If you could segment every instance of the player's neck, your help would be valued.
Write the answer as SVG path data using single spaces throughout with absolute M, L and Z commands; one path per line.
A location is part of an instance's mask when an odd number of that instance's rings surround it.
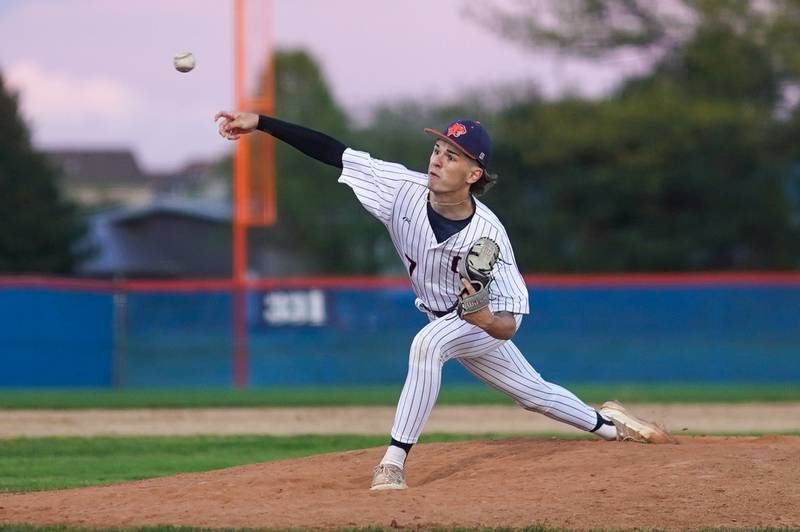
M 440 215 L 448 219 L 455 220 L 461 220 L 469 217 L 473 212 L 473 205 L 470 194 L 463 198 L 445 196 L 440 194 L 438 195 L 431 191 L 428 196 L 428 201 L 435 212 Z

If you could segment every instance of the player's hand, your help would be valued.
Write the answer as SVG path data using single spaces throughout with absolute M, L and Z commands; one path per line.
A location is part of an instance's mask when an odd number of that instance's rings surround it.
M 461 319 L 467 322 L 482 328 L 485 329 L 492 323 L 494 316 L 489 307 L 484 308 L 475 312 L 467 314 L 462 314 Z M 462 298 L 476 293 L 475 289 L 471 283 L 462 277 L 461 281 L 464 288 L 461 293 Z
M 213 120 L 218 123 L 218 131 L 221 136 L 229 140 L 237 140 L 241 135 L 250 133 L 257 128 L 259 118 L 257 114 L 253 113 L 241 112 L 218 111 Z

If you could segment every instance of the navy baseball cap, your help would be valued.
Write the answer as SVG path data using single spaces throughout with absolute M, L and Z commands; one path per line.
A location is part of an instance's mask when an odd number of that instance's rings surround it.
M 477 121 L 461 119 L 452 122 L 444 129 L 441 131 L 429 128 L 425 128 L 425 132 L 441 138 L 454 145 L 471 158 L 475 160 L 484 168 L 488 166 L 491 155 L 492 147 L 490 136 L 484 127 Z

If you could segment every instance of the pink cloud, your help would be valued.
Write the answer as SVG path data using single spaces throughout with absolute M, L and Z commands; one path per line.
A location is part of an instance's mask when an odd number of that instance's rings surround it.
M 25 114 L 33 119 L 38 142 L 59 144 L 65 140 L 88 145 L 101 141 L 130 145 L 151 166 L 175 166 L 190 157 L 217 155 L 231 146 L 220 143 L 210 118 L 216 110 L 233 106 L 231 0 L 138 0 L 134 3 L 110 0 L 60 0 L 13 3 L 0 10 L 0 67 L 21 91 Z M 552 54 L 528 52 L 492 34 L 461 15 L 466 0 L 406 0 L 402 2 L 367 0 L 273 0 L 270 21 L 263 10 L 249 15 L 250 27 L 268 21 L 278 46 L 309 48 L 320 61 L 337 99 L 352 113 L 364 117 L 374 104 L 400 98 L 442 100 L 512 82 L 538 86 L 548 97 L 568 91 L 588 95 L 600 95 L 613 85 L 626 65 L 611 66 L 572 61 Z M 198 58 L 197 68 L 189 74 L 177 74 L 170 64 L 174 52 L 189 50 Z M 249 0 L 249 5 L 264 6 L 267 0 Z
M 120 124 L 128 120 L 144 109 L 144 101 L 142 96 L 119 80 L 99 75 L 86 77 L 72 75 L 68 73 L 49 70 L 33 62 L 26 61 L 13 64 L 7 68 L 5 75 L 9 85 L 20 93 L 21 104 L 24 115 L 42 124 L 50 119 L 66 127 L 87 121 L 101 121 Z

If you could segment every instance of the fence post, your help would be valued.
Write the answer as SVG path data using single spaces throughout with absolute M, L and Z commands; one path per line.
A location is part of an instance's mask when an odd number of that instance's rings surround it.
M 114 282 L 113 309 L 113 337 L 112 370 L 112 385 L 114 389 L 124 388 L 126 379 L 127 345 L 127 293 L 123 281 L 115 277 Z

